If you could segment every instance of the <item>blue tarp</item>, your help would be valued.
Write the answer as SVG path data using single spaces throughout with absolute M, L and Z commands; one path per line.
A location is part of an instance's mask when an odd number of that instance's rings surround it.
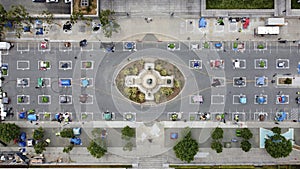
M 23 131 L 20 135 L 20 140 L 25 141 L 26 139 L 26 133 L 24 132 Z
M 36 28 L 36 35 L 43 35 L 43 28 Z
M 19 113 L 19 118 L 22 119 L 26 118 L 26 112 L 23 112 Z
M 287 114 L 285 112 L 281 112 L 279 116 L 276 117 L 277 121 L 281 122 L 282 121 L 286 119 Z
M 205 28 L 207 24 L 206 20 L 204 18 L 200 18 L 199 21 L 199 28 Z
M 21 147 L 26 147 L 26 142 L 25 141 L 21 141 L 17 144 Z
M 280 103 L 285 103 L 286 101 L 286 96 L 280 96 L 280 100 L 279 98 Z
M 300 63 L 298 63 L 298 74 L 300 74 Z
M 199 65 L 200 67 L 199 62 L 195 61 L 194 63 L 194 67 L 199 67 Z
M 240 97 L 240 103 L 242 104 L 246 104 L 247 102 L 247 101 L 246 97 Z
M 30 121 L 37 121 L 37 115 L 35 114 L 29 114 L 27 118 L 29 122 Z
M 60 79 L 60 85 L 63 86 L 71 86 L 71 80 L 69 79 Z
M 23 28 L 24 32 L 30 32 L 30 26 L 24 26 Z
M 81 145 L 82 144 L 81 139 L 76 137 L 77 138 L 72 138 L 70 139 L 70 143 L 72 143 L 76 145 Z
M 8 21 L 9 22 L 5 23 L 4 27 L 7 27 L 12 28 L 13 26 L 12 22 Z
M 265 102 L 266 102 L 266 101 L 265 97 L 259 96 L 261 97 L 257 97 L 256 102 L 257 100 L 257 103 L 261 104 Z
M 256 81 L 256 84 L 259 85 L 265 85 L 265 78 L 263 77 L 258 77 Z

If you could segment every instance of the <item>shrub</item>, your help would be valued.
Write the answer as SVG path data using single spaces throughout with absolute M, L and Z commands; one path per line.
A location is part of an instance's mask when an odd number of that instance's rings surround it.
M 221 153 L 223 148 L 223 147 L 220 141 L 215 140 L 211 143 L 211 147 L 214 151 L 215 149 L 217 153 Z
M 73 129 L 69 128 L 65 128 L 60 132 L 60 136 L 64 138 L 70 138 L 74 137 Z
M 250 142 L 248 140 L 244 140 L 241 142 L 241 146 L 239 147 L 241 147 L 243 151 L 248 152 L 251 148 L 252 147 Z
M 243 128 L 241 131 L 241 137 L 245 139 L 246 140 L 248 140 L 252 138 L 253 136 L 252 132 L 247 128 Z
M 212 134 L 211 137 L 215 140 L 222 139 L 223 137 L 223 129 L 218 127 L 216 128 L 215 129 Z
M 135 129 L 132 128 L 128 126 L 126 126 L 122 129 L 121 134 L 122 132 L 122 139 L 131 138 L 131 137 L 135 137 Z
M 274 133 L 277 134 L 281 134 L 281 128 L 277 127 L 274 127 L 270 130 Z
M 40 128 L 34 130 L 33 137 L 34 140 L 42 140 L 44 137 L 44 131 L 42 127 L 38 127 Z

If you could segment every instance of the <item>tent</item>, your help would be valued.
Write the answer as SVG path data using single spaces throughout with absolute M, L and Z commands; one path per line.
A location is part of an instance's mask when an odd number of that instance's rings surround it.
M 300 63 L 298 63 L 298 74 L 300 74 Z
M 256 100 L 258 104 L 262 104 L 266 102 L 266 98 L 262 96 L 260 96 L 256 98 Z
M 205 28 L 207 24 L 206 20 L 202 17 L 202 18 L 199 19 L 199 28 Z
M 89 81 L 86 79 L 82 79 L 81 82 L 82 87 L 87 87 L 89 85 Z
M 26 142 L 25 141 L 21 141 L 17 144 L 21 147 L 26 147 Z
M 28 121 L 37 121 L 37 115 L 35 114 L 29 114 L 27 117 Z
M 26 117 L 26 113 L 28 112 L 20 112 L 19 115 L 20 120 L 21 119 L 25 119 Z
M 112 113 L 110 112 L 105 112 L 103 116 L 105 120 L 110 120 L 114 117 L 112 117 Z
M 82 145 L 81 139 L 76 137 L 75 138 L 71 138 L 70 141 L 71 144 L 80 145 Z
M 286 101 L 286 96 L 283 95 L 278 97 L 278 101 L 281 103 L 285 103 Z
M 43 28 L 36 28 L 36 35 L 43 35 Z
M 281 112 L 277 114 L 276 115 L 275 119 L 280 122 L 281 122 L 286 119 L 287 115 L 285 112 Z
M 265 78 L 263 77 L 258 77 L 256 81 L 256 84 L 259 85 L 265 85 Z
M 60 79 L 60 85 L 66 87 L 70 87 L 71 85 L 71 80 L 69 79 Z
M 249 25 L 250 21 L 250 19 L 248 18 L 246 18 L 244 23 L 243 24 L 243 29 L 247 29 Z
M 246 97 L 240 97 L 240 103 L 242 104 L 246 104 L 247 102 L 247 101 Z
M 75 128 L 73 128 L 73 133 L 75 136 L 79 136 L 81 133 L 81 128 L 77 127 Z
M 24 32 L 30 32 L 30 26 L 24 26 L 23 29 Z

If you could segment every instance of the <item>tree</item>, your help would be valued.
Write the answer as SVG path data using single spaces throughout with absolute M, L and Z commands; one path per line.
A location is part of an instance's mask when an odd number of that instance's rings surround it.
M 248 140 L 244 140 L 241 142 L 241 146 L 239 147 L 241 147 L 243 151 L 248 152 L 251 148 L 252 147 L 250 142 Z
M 277 134 L 281 134 L 281 128 L 277 127 L 273 127 L 271 130 L 272 132 Z
M 42 15 L 42 18 L 40 18 L 46 21 L 46 23 L 51 24 L 53 23 L 54 18 L 53 13 L 52 13 L 48 11 L 43 11 L 41 15 Z
M 265 148 L 266 150 L 272 157 L 277 158 L 287 157 L 291 152 L 292 150 L 292 144 L 290 140 L 288 140 L 284 137 L 279 134 L 275 133 L 276 134 L 272 136 L 265 140 Z
M 196 140 L 194 140 L 191 136 L 191 132 L 189 131 L 185 137 L 174 146 L 173 149 L 176 155 L 176 157 L 183 161 L 185 161 L 189 163 L 194 160 L 194 156 L 197 154 L 199 147 L 199 146 Z
M 20 133 L 20 127 L 13 123 L 0 123 L 0 140 L 4 142 L 8 143 L 13 140 L 19 137 Z
M 87 148 L 91 155 L 95 157 L 96 158 L 100 158 L 105 155 L 105 154 L 107 151 L 106 147 L 104 147 L 99 144 L 97 144 L 93 139 L 90 143 L 90 144 Z
M 36 144 L 34 146 L 35 153 L 40 154 L 44 151 L 45 151 L 47 146 L 48 146 L 48 143 L 45 141 L 41 141 Z
M 246 140 L 248 140 L 252 138 L 253 136 L 252 132 L 247 128 L 243 128 L 241 131 L 241 137 L 245 139 Z
M 70 144 L 69 146 L 65 147 L 64 147 L 63 151 L 64 153 L 68 153 L 73 149 L 74 145 L 75 144 Z
M 223 147 L 220 141 L 215 140 L 211 143 L 211 147 L 214 151 L 215 149 L 217 153 L 221 153 L 223 148 Z
M 223 129 L 218 127 L 216 128 L 215 129 L 212 134 L 211 137 L 215 140 L 222 139 L 223 137 Z
M 84 16 L 81 10 L 77 11 L 75 11 L 71 14 L 73 15 L 70 15 L 70 22 L 73 24 L 77 23 L 78 20 L 82 20 L 89 21 L 89 22 L 93 20 L 90 18 L 84 17 Z
M 128 126 L 127 126 L 123 128 L 121 132 L 122 134 L 122 139 L 130 139 L 131 137 L 135 137 L 135 129 L 132 128 Z
M 69 128 L 65 128 L 60 132 L 60 136 L 64 138 L 70 138 L 74 137 L 73 129 Z
M 101 10 L 100 12 L 99 19 L 102 26 L 102 30 L 105 36 L 105 37 L 109 38 L 111 37 L 113 32 L 119 33 L 118 32 L 120 29 L 120 25 L 115 21 L 115 17 L 114 16 L 115 12 L 108 9 L 106 10 Z
M 34 140 L 42 140 L 44 137 L 44 131 L 42 127 L 38 127 L 40 128 L 34 130 L 33 137 Z

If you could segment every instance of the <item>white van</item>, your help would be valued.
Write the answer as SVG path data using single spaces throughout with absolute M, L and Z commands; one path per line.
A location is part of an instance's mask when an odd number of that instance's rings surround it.
M 0 50 L 8 50 L 14 46 L 13 43 L 7 42 L 0 42 Z

